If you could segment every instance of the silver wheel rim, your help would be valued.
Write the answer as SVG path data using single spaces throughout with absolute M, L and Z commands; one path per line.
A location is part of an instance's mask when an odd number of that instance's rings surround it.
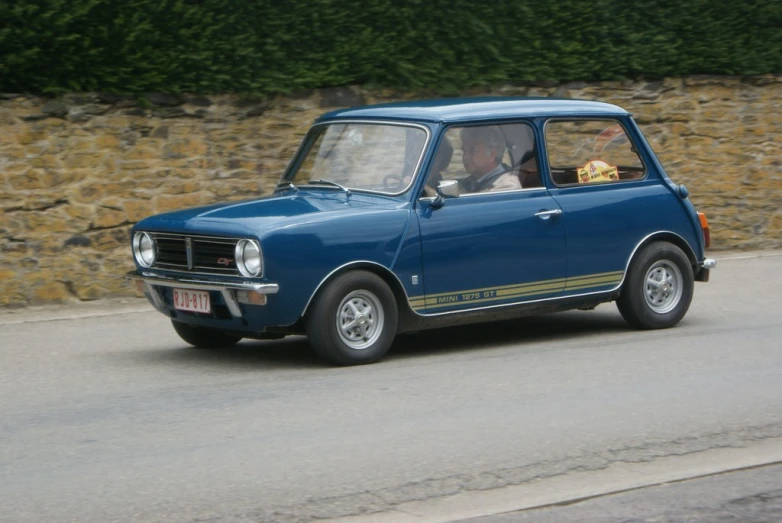
M 352 349 L 361 350 L 370 347 L 379 337 L 383 330 L 384 322 L 384 315 L 383 308 L 377 296 L 367 290 L 357 290 L 348 294 L 342 301 L 337 311 L 336 326 L 341 340 Z
M 677 265 L 667 260 L 660 260 L 653 264 L 647 272 L 645 280 L 644 296 L 647 304 L 652 311 L 659 314 L 664 314 L 669 312 L 675 308 L 680 301 L 683 290 L 683 281 L 682 274 Z

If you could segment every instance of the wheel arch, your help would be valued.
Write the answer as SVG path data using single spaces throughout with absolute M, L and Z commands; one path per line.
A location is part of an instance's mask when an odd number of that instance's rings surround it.
M 682 236 L 670 231 L 658 231 L 647 236 L 639 242 L 631 254 L 627 262 L 625 270 L 625 276 L 634 259 L 645 246 L 656 241 L 666 241 L 675 245 L 684 252 L 694 269 L 698 263 L 697 257 L 693 249 L 687 241 Z
M 376 262 L 362 260 L 348 263 L 335 269 L 326 276 L 318 285 L 310 297 L 301 313 L 300 317 L 304 318 L 316 296 L 325 288 L 328 283 L 332 281 L 337 277 L 347 272 L 355 270 L 364 270 L 374 274 L 381 278 L 389 287 L 394 295 L 401 320 L 402 316 L 412 311 L 409 305 L 408 297 L 400 280 L 393 272 L 386 267 Z

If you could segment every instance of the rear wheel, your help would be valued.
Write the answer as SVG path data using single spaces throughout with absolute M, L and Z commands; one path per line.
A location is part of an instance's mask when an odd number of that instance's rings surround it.
M 356 270 L 339 275 L 319 292 L 308 312 L 305 320 L 306 332 L 310 343 L 315 353 L 329 362 L 340 365 L 353 365 L 371 363 L 380 359 L 390 347 L 396 334 L 398 318 L 396 302 L 392 291 L 380 277 L 370 272 Z
M 216 348 L 229 347 L 234 345 L 241 340 L 241 338 L 225 334 L 217 330 L 205 327 L 198 327 L 189 325 L 185 323 L 172 320 L 172 324 L 175 330 L 181 339 L 197 348 Z
M 617 303 L 618 308 L 624 319 L 633 326 L 643 329 L 655 329 L 671 327 L 677 324 L 685 315 L 690 305 L 693 295 L 694 280 L 693 269 L 687 257 L 679 247 L 667 242 L 655 242 L 646 246 L 636 255 L 631 264 Z

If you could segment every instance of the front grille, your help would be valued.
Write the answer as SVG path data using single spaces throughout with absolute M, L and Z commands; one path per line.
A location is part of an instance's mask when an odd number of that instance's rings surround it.
M 235 263 L 234 254 L 237 240 L 225 238 L 196 236 L 164 233 L 149 233 L 155 241 L 156 249 L 156 260 L 154 267 L 164 269 L 178 270 L 199 273 L 230 275 L 240 275 Z M 189 266 L 187 247 L 189 238 L 191 249 L 191 257 Z

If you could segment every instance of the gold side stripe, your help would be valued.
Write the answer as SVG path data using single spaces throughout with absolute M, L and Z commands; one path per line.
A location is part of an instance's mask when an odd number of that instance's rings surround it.
M 430 306 L 444 306 L 456 303 L 481 303 L 500 300 L 517 297 L 539 294 L 543 294 L 554 291 L 558 291 L 562 286 L 559 284 L 550 284 L 547 286 L 541 286 L 538 288 L 521 291 L 508 291 L 510 290 L 499 291 L 493 296 L 478 298 L 458 299 L 454 301 L 443 302 L 439 302 L 437 298 L 430 298 L 426 300 L 425 305 Z M 457 298 L 461 297 L 461 293 L 452 295 Z
M 457 302 L 440 303 L 434 302 L 431 303 L 427 302 L 427 307 L 442 307 L 454 304 L 454 303 L 463 304 L 467 304 L 484 303 L 498 301 L 520 297 L 544 294 L 547 294 L 551 291 L 557 289 L 550 289 L 548 290 L 539 290 L 509 294 L 487 298 L 457 301 Z
M 610 283 L 617 282 L 621 281 L 621 277 L 611 276 L 613 277 L 594 278 L 594 279 L 569 282 L 566 284 L 565 289 L 568 289 L 577 287 L 581 287 L 587 284 L 591 284 Z
M 578 290 L 596 287 L 602 287 L 620 283 L 625 271 L 613 271 L 609 272 L 578 276 L 567 279 L 557 279 L 494 287 L 488 287 L 479 289 L 419 296 L 408 299 L 410 306 L 415 310 L 430 308 L 437 308 L 457 304 L 471 304 L 484 303 L 546 293 L 560 289 L 567 290 Z M 486 292 L 493 292 L 495 295 L 474 299 L 470 298 L 464 299 L 465 295 L 482 294 Z M 441 301 L 442 298 L 448 298 L 450 301 Z
M 457 301 L 450 301 L 443 304 L 462 302 L 475 302 L 484 301 L 476 298 L 458 300 L 458 298 L 468 295 L 481 294 L 489 292 L 494 294 L 494 296 L 489 296 L 485 298 L 499 299 L 548 291 L 557 290 L 562 289 L 562 282 L 554 282 L 526 286 L 522 288 L 494 288 L 482 292 L 466 291 L 435 295 L 429 295 L 422 297 L 418 297 L 409 301 L 411 305 L 421 306 L 425 305 L 437 305 L 439 299 L 452 297 L 457 298 Z
M 551 282 L 553 283 L 526 284 L 522 286 L 510 287 L 499 287 L 486 289 L 482 292 L 495 292 L 499 296 L 511 296 L 519 293 L 523 294 L 540 290 L 551 290 L 561 287 L 561 282 Z M 614 276 L 604 276 L 600 277 L 584 278 L 574 281 L 568 281 L 564 288 L 569 289 L 582 288 L 588 286 L 593 286 L 599 284 L 606 284 L 617 283 L 621 281 L 619 274 Z M 455 296 L 459 296 L 465 294 L 477 294 L 477 291 L 462 291 L 442 294 L 420 296 L 408 300 L 413 305 L 422 305 L 425 303 L 437 304 L 437 298 Z M 475 301 L 473 300 L 463 300 L 466 301 Z
M 528 282 L 523 284 L 515 284 L 493 287 L 488 287 L 452 292 L 441 293 L 437 294 L 425 295 L 426 298 L 433 298 L 443 296 L 449 296 L 455 294 L 475 293 L 487 291 L 495 291 L 509 289 L 521 288 L 545 284 L 565 283 L 566 278 L 558 278 L 560 279 L 545 280 L 532 282 Z
M 551 284 L 569 282 L 581 282 L 581 280 L 590 280 L 595 278 L 610 277 L 612 276 L 617 277 L 624 274 L 624 271 L 611 271 L 613 272 L 598 273 L 567 278 L 562 278 L 523 283 L 524 284 L 513 284 L 501 286 L 466 290 L 419 296 L 410 299 L 412 300 L 427 298 L 434 298 L 442 296 L 448 296 L 456 294 L 464 294 L 488 291 L 496 291 L 510 289 L 521 289 L 546 284 Z

